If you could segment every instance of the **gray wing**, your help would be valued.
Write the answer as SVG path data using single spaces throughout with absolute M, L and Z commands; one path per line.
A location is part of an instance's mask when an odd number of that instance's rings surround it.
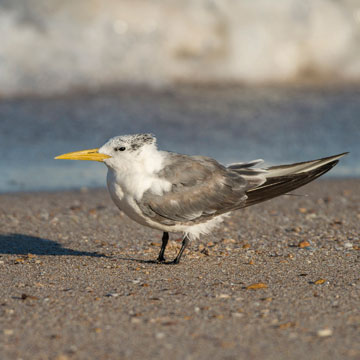
M 249 169 L 249 164 L 236 164 L 235 168 L 225 167 L 213 159 L 200 156 L 189 156 L 172 153 L 167 153 L 166 165 L 158 174 L 159 178 L 164 178 L 172 184 L 171 190 L 161 195 L 157 195 L 148 190 L 138 204 L 143 213 L 157 222 L 167 225 L 173 225 L 179 222 L 184 223 L 197 223 L 243 206 L 247 197 L 246 191 L 263 183 L 265 179 L 261 169 Z

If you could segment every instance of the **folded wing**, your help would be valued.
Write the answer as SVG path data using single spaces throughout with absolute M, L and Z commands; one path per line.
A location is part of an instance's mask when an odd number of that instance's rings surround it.
M 166 166 L 158 174 L 160 178 L 164 178 L 172 184 L 171 190 L 162 195 L 154 194 L 149 189 L 137 203 L 144 215 L 161 224 L 172 225 L 183 223 L 195 224 L 225 213 L 262 202 L 287 193 L 308 183 L 327 172 L 337 164 L 339 160 L 345 153 L 321 159 L 288 165 L 275 166 L 267 169 L 252 168 L 262 160 L 256 160 L 249 163 L 241 163 L 231 164 L 227 167 L 220 164 L 213 159 L 199 156 L 191 156 L 169 153 Z
M 178 223 L 195 223 L 202 222 L 213 217 L 243 206 L 247 197 L 246 191 L 260 185 L 265 182 L 264 170 L 249 168 L 255 164 L 233 164 L 226 168 L 213 159 L 200 156 L 191 156 L 169 153 L 166 166 L 159 172 L 158 176 L 169 181 L 172 185 L 171 190 L 161 195 L 154 194 L 149 189 L 137 203 L 143 214 L 162 224 L 169 225 L 174 225 Z

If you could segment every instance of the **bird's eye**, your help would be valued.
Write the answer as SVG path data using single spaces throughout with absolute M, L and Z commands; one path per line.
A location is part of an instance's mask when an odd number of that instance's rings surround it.
M 127 149 L 124 147 L 119 147 L 115 148 L 115 151 L 124 151 Z

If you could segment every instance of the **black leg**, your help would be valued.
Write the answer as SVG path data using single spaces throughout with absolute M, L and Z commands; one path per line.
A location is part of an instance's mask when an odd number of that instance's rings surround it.
M 168 232 L 163 232 L 162 243 L 161 247 L 157 261 L 160 262 L 165 262 L 165 260 L 164 255 L 167 244 L 168 244 L 169 234 Z
M 187 236 L 185 236 L 182 242 L 182 245 L 180 250 L 176 257 L 173 261 L 172 263 L 174 264 L 178 264 L 179 263 L 181 258 L 184 251 L 188 245 L 189 244 L 189 240 Z

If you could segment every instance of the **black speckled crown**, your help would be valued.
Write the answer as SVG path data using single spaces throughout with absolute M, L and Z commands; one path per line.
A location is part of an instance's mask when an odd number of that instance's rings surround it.
M 143 145 L 147 144 L 151 145 L 156 143 L 156 139 L 154 135 L 150 134 L 135 134 L 131 135 L 124 135 L 115 137 L 111 139 L 111 144 L 114 146 L 124 146 L 128 148 L 130 150 L 135 151 L 142 147 Z

